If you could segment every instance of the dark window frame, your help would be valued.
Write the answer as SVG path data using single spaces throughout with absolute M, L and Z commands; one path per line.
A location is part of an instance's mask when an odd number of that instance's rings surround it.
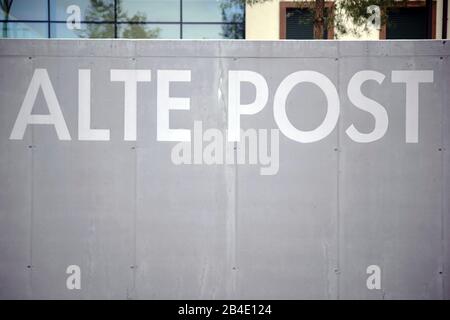
M 315 3 L 314 1 L 297 2 L 291 1 L 280 1 L 279 6 L 280 10 L 279 39 L 286 39 L 287 9 L 314 9 Z M 334 1 L 325 1 L 325 8 L 328 9 L 333 20 L 335 7 Z M 327 39 L 322 40 L 334 40 L 334 27 L 329 27 L 331 28 L 327 28 Z M 333 25 L 333 21 L 331 21 L 330 24 Z
M 409 1 L 405 3 L 400 3 L 396 4 L 393 8 L 425 8 L 426 6 L 426 1 Z M 436 25 L 437 9 L 437 5 L 436 1 L 432 1 L 432 19 L 431 23 L 432 25 L 432 38 L 430 39 L 436 39 Z M 386 40 L 387 34 L 387 27 L 388 29 L 387 23 L 384 23 L 381 27 L 381 29 L 379 35 L 379 39 L 382 40 Z

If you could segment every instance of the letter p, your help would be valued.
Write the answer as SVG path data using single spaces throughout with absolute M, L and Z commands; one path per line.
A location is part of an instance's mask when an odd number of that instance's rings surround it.
M 264 108 L 268 100 L 268 86 L 266 81 L 263 76 L 256 72 L 251 71 L 233 70 L 228 73 L 228 141 L 240 141 L 240 115 L 243 114 L 249 115 L 256 114 Z M 249 104 L 241 104 L 240 99 L 241 82 L 250 82 L 256 87 L 256 96 L 254 101 Z

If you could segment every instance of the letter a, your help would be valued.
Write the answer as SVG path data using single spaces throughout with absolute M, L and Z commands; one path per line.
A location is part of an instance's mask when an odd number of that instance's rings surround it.
M 366 285 L 369 290 L 377 289 L 381 289 L 381 270 L 379 266 L 375 265 L 371 265 L 367 267 L 366 272 L 366 273 L 371 275 L 367 278 Z
M 17 118 L 10 136 L 10 140 L 22 140 L 28 124 L 50 124 L 55 126 L 56 132 L 60 140 L 71 140 L 71 138 L 59 105 L 57 98 L 51 83 L 46 69 L 36 69 L 34 73 L 27 91 Z M 39 88 L 41 88 L 50 113 L 47 115 L 36 115 L 32 114 L 32 109 L 36 100 Z
M 76 289 L 81 289 L 81 270 L 79 266 L 77 265 L 71 265 L 67 267 L 66 272 L 66 273 L 71 275 L 66 279 L 66 285 L 67 289 L 71 290 Z

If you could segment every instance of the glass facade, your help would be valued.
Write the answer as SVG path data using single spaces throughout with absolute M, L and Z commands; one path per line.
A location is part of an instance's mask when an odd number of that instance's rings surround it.
M 245 0 L 0 0 L 0 25 L 2 38 L 98 38 L 179 39 L 243 39 L 245 35 Z

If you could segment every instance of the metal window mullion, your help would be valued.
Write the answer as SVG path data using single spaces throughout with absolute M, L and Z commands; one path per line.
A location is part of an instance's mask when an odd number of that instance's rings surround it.
M 114 0 L 114 38 L 118 38 L 117 29 L 118 24 L 117 17 L 117 0 Z
M 51 22 L 50 15 L 50 0 L 47 0 L 47 15 L 48 13 L 47 20 L 48 34 L 48 38 L 51 38 L 51 34 L 50 27 L 51 27 L 50 20 Z
M 243 39 L 246 39 L 246 3 L 244 0 L 243 11 L 244 9 L 243 21 L 241 22 L 243 25 Z
M 180 0 L 180 39 L 183 39 L 183 0 Z

